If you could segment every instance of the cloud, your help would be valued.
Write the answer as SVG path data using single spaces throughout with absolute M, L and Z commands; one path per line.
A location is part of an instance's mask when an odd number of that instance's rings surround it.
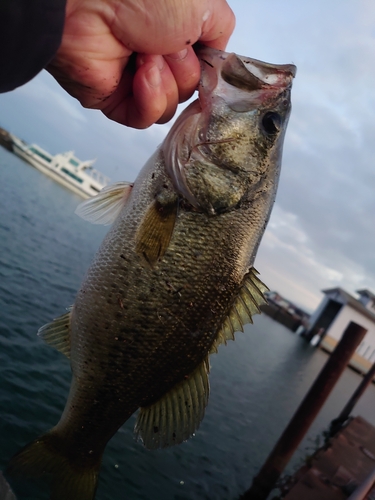
M 370 288 L 375 289 L 375 281 L 373 277 L 369 277 L 364 266 L 355 259 L 348 258 L 340 248 L 327 251 L 326 247 L 316 243 L 303 226 L 304 222 L 300 216 L 283 210 L 280 206 L 276 205 L 259 250 L 255 265 L 260 272 L 262 278 L 271 289 L 276 290 L 309 310 L 313 310 L 318 304 L 322 297 L 320 290 L 337 286 L 342 287 L 353 293 L 360 288 Z
M 20 88 L 6 95 L 0 95 L 0 105 L 2 112 L 2 126 L 23 138 L 28 142 L 39 144 L 47 150 L 54 154 L 61 151 L 74 150 L 78 157 L 82 159 L 97 158 L 96 167 L 115 180 L 134 180 L 140 169 L 162 141 L 170 128 L 171 123 L 160 126 L 156 125 L 146 130 L 137 130 L 125 127 L 106 118 L 100 111 L 85 109 L 62 89 L 52 77 L 43 71 L 32 81 Z M 29 117 L 26 121 L 25 116 Z
M 292 92 L 293 109 L 286 138 L 281 179 L 274 212 L 259 251 L 256 264 L 267 284 L 306 308 L 313 309 L 322 297 L 320 289 L 341 285 L 352 293 L 359 288 L 375 289 L 375 260 L 373 256 L 375 245 L 375 123 L 374 119 L 375 99 L 375 3 L 371 0 L 318 0 L 311 2 L 270 0 L 266 3 L 261 1 L 231 0 L 231 6 L 237 16 L 237 26 L 228 46 L 228 50 L 276 63 L 294 62 L 298 69 Z M 97 157 L 97 167 L 116 180 L 133 180 L 147 159 L 166 136 L 171 124 L 155 126 L 143 131 L 128 129 L 105 118 L 100 112 L 81 108 L 79 103 L 65 93 L 48 74 L 42 74 L 27 85 L 0 98 L 1 126 L 12 125 L 12 131 L 30 142 L 36 142 L 52 152 L 74 149 L 81 159 Z
M 75 121 L 87 123 L 87 119 L 81 106 L 78 102 L 67 94 L 46 72 L 42 72 L 37 77 L 27 84 L 17 89 L 17 93 L 38 105 L 42 106 L 41 111 L 43 113 L 48 113 L 51 108 L 51 106 L 55 113 L 62 113 L 69 116 L 64 116 L 64 122 L 68 117 Z
M 310 237 L 303 229 L 298 215 L 284 211 L 283 209 L 276 205 L 259 251 L 256 266 L 260 267 L 258 260 L 266 270 L 265 274 L 269 277 L 268 286 L 279 291 L 298 303 L 303 305 L 312 310 L 318 303 L 320 296 L 318 292 L 320 287 L 327 287 L 342 280 L 342 273 L 330 265 L 322 263 L 314 250 Z M 314 290 L 310 283 L 314 284 L 319 288 Z

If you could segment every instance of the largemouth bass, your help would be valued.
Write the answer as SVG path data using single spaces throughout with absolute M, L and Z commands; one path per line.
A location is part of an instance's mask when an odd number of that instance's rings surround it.
M 163 143 L 142 169 L 134 184 L 119 183 L 105 189 L 96 197 L 83 203 L 77 213 L 95 223 L 113 224 L 86 275 L 73 306 L 67 313 L 41 328 L 39 335 L 71 359 L 72 381 L 67 404 L 60 420 L 54 428 L 23 449 L 10 461 L 9 473 L 50 477 L 53 500 L 89 500 L 94 498 L 101 460 L 107 442 L 133 413 L 140 408 L 135 431 L 147 448 L 166 447 L 184 441 L 196 431 L 203 417 L 209 394 L 208 357 L 247 323 L 265 302 L 264 293 L 266 289 L 253 267 L 256 252 L 270 215 L 278 183 L 283 142 L 290 110 L 290 90 L 296 67 L 292 65 L 273 65 L 201 46 L 198 52 L 202 67 L 199 98 L 182 112 Z

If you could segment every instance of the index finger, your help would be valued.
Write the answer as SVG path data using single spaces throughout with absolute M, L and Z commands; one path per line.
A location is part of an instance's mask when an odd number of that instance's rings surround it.
M 198 40 L 206 45 L 221 50 L 225 50 L 228 41 L 233 32 L 235 25 L 235 17 L 233 11 L 225 0 L 212 0 L 209 3 L 209 7 L 204 16 L 204 22 L 201 35 Z

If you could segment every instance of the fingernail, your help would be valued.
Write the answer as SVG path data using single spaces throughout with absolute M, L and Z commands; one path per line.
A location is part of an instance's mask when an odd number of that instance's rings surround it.
M 155 59 L 155 63 L 160 71 L 162 71 L 164 69 L 165 65 L 164 57 L 162 56 L 156 56 Z
M 169 54 L 168 54 L 167 58 L 168 57 L 175 60 L 182 60 L 187 56 L 188 50 L 189 49 L 184 49 L 180 51 L 175 53 Z
M 146 77 L 148 82 L 150 86 L 154 87 L 158 87 L 161 83 L 161 77 L 159 69 L 155 66 L 152 66 L 146 73 Z
M 147 63 L 151 63 L 152 65 L 157 67 L 160 71 L 164 69 L 165 64 L 164 59 L 164 57 L 159 55 L 158 56 L 154 56 L 143 54 L 137 56 L 137 66 L 139 67 Z

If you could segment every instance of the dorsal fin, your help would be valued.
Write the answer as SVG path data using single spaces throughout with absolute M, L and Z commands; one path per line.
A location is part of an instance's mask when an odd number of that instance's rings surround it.
M 75 213 L 85 220 L 95 224 L 109 225 L 113 223 L 125 205 L 127 201 L 133 186 L 133 183 L 122 182 L 118 182 L 102 189 L 99 194 L 81 203 L 76 209 Z
M 146 448 L 151 449 L 163 448 L 178 444 L 188 439 L 198 428 L 203 418 L 209 395 L 209 385 L 208 376 L 209 366 L 207 357 L 194 371 L 191 375 L 174 387 L 158 401 L 154 404 L 148 407 L 141 408 L 135 427 L 135 435 L 142 440 Z
M 234 333 L 237 331 L 243 331 L 243 324 L 252 323 L 252 316 L 261 312 L 260 306 L 268 303 L 263 293 L 269 290 L 267 287 L 258 277 L 258 272 L 252 267 L 249 272 L 245 275 L 243 283 L 229 313 L 223 324 L 211 349 L 210 353 L 217 352 L 219 344 L 226 344 L 228 340 L 234 340 Z
M 70 358 L 70 336 L 71 330 L 70 323 L 72 306 L 68 308 L 68 312 L 55 319 L 50 323 L 43 326 L 38 330 L 38 334 L 45 342 L 59 351 L 63 354 Z

